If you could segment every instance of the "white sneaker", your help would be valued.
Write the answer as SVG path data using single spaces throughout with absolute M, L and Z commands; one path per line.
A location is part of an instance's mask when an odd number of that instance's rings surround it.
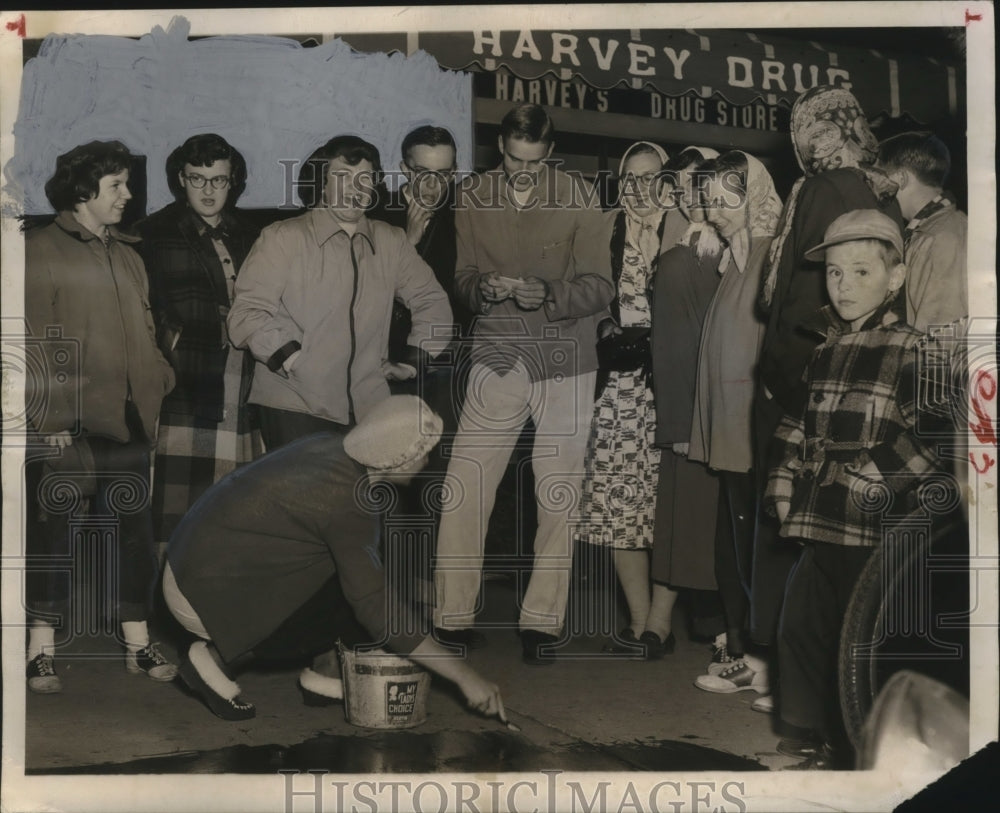
M 700 689 L 716 693 L 733 693 L 746 690 L 753 690 L 761 694 L 769 694 L 769 684 L 766 666 L 757 672 L 748 664 L 747 659 L 742 659 L 732 664 L 716 675 L 707 674 L 698 676 L 695 681 L 695 685 Z
M 775 712 L 775 702 L 773 694 L 766 694 L 755 699 L 751 706 L 752 710 L 763 713 L 771 714 Z

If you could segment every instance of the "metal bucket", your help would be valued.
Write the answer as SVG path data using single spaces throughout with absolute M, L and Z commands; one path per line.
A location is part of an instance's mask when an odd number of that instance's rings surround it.
M 426 721 L 426 711 L 431 679 L 430 674 L 409 660 L 377 650 L 359 653 L 341 646 L 340 651 L 344 689 L 344 707 L 347 721 L 355 726 L 378 729 L 398 729 L 415 727 Z

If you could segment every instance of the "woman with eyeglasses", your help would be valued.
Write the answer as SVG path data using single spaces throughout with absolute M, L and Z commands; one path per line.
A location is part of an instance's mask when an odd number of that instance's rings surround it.
M 650 373 L 650 343 L 651 309 L 648 292 L 662 254 L 677 242 L 687 225 L 685 217 L 670 203 L 669 188 L 663 185 L 663 171 L 669 156 L 658 144 L 642 141 L 629 147 L 619 165 L 621 207 L 608 213 L 610 260 L 616 292 L 606 317 L 598 323 L 599 392 L 593 416 L 580 507 L 582 522 L 579 539 L 611 548 L 616 573 L 628 606 L 629 622 L 604 651 L 651 659 L 662 655 L 663 641 L 646 627 L 651 603 L 650 566 L 660 453 L 655 444 L 656 415 Z
M 225 325 L 238 271 L 258 233 L 234 207 L 245 187 L 247 172 L 244 157 L 218 134 L 199 134 L 188 139 L 171 153 L 166 162 L 167 182 L 176 200 L 136 226 L 143 239 L 141 250 L 150 281 L 150 300 L 161 348 L 177 374 L 177 387 L 163 403 L 154 472 L 153 511 L 159 541 L 165 542 L 184 513 L 207 488 L 237 466 L 261 455 L 262 448 L 255 410 L 246 403 L 254 364 L 248 352 L 231 348 Z

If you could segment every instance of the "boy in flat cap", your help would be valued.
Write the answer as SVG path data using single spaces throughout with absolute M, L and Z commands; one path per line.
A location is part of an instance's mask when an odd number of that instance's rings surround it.
M 832 304 L 821 309 L 815 330 L 826 337 L 816 349 L 806 372 L 808 398 L 802 415 L 786 415 L 776 431 L 764 506 L 782 522 L 780 535 L 803 545 L 801 557 L 788 578 L 779 632 L 778 651 L 781 686 L 779 713 L 786 732 L 795 733 L 778 743 L 778 752 L 807 758 L 796 768 L 848 768 L 837 694 L 837 662 L 840 631 L 854 587 L 871 554 L 882 543 L 886 504 L 891 500 L 893 516 L 916 507 L 918 486 L 924 478 L 942 468 L 937 455 L 916 435 L 916 345 L 921 335 L 894 314 L 892 304 L 904 281 L 903 242 L 897 222 L 874 209 L 848 211 L 830 223 L 823 242 L 806 253 L 807 259 L 826 262 L 826 287 Z
M 339 640 L 346 645 L 369 644 L 394 650 L 458 685 L 472 709 L 505 719 L 499 689 L 425 634 L 406 604 L 391 600 L 379 548 L 379 495 L 371 485 L 382 482 L 405 484 L 426 465 L 428 453 L 440 439 L 443 421 L 416 395 L 391 396 L 374 406 L 345 437 L 333 432 L 310 435 L 270 453 L 219 481 L 192 507 L 171 537 L 163 590 L 168 607 L 182 625 L 201 640 L 192 644 L 180 669 L 182 679 L 216 715 L 230 721 L 254 717 L 255 706 L 243 698 L 231 676 L 233 663 L 247 655 L 271 658 L 314 657 L 313 667 L 302 672 L 299 679 L 307 701 L 343 696 L 336 659 L 330 655 Z

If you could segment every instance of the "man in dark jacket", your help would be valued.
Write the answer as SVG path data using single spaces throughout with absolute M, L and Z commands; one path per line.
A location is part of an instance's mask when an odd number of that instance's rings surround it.
M 443 127 L 424 125 L 409 132 L 402 141 L 400 169 L 404 183 L 386 195 L 384 200 L 370 216 L 405 230 L 409 241 L 423 260 L 430 266 L 437 280 L 448 296 L 459 334 L 466 337 L 471 327 L 472 315 L 464 301 L 455 295 L 454 284 L 456 266 L 455 193 L 456 144 L 451 133 Z M 419 392 L 443 418 L 446 431 L 453 431 L 457 423 L 458 405 L 453 402 L 451 381 L 455 365 L 440 363 L 422 371 L 422 378 L 392 383 L 393 392 Z M 407 358 L 407 340 L 412 328 L 411 312 L 398 301 L 394 304 L 389 336 L 389 359 Z M 443 357 L 454 361 L 453 353 Z

